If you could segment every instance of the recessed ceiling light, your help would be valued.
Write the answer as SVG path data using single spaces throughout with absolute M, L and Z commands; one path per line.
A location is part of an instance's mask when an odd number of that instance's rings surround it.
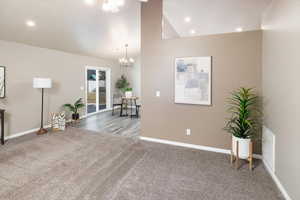
M 189 22 L 191 21 L 191 18 L 189 17 L 185 17 L 184 21 L 188 23 Z
M 195 34 L 196 32 L 193 28 L 191 31 L 190 29 L 190 34 Z
M 91 6 L 95 5 L 96 1 L 94 0 L 85 0 L 85 3 L 90 6 Z
M 242 27 L 238 27 L 237 29 L 236 27 L 236 32 L 242 32 L 243 30 L 243 28 Z
M 36 26 L 36 23 L 35 22 L 31 20 L 27 20 L 26 23 L 27 26 L 32 27 Z

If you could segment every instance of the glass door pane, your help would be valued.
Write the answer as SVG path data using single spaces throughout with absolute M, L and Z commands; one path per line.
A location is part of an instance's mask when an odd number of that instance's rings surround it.
M 87 72 L 87 112 L 88 114 L 93 113 L 97 111 L 97 100 L 96 96 L 97 90 L 96 91 L 97 87 L 96 70 L 90 69 L 88 69 Z
M 106 95 L 106 71 L 99 70 L 98 72 L 99 88 L 98 96 L 99 102 L 99 110 L 103 110 L 107 108 Z

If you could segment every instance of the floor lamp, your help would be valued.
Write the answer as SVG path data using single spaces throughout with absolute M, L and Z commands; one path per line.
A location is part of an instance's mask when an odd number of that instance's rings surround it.
M 43 126 L 43 112 L 44 96 L 44 89 L 51 88 L 52 86 L 52 82 L 50 78 L 34 78 L 33 81 L 33 88 L 42 89 L 42 95 L 41 112 L 41 123 L 40 128 L 37 133 L 39 135 L 47 133 L 47 131 Z

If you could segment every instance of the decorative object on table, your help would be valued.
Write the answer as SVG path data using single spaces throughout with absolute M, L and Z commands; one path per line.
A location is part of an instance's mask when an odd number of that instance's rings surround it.
M 132 88 L 126 88 L 125 93 L 125 97 L 127 98 L 131 98 L 133 95 Z
M 63 112 L 59 112 L 61 113 L 51 113 L 51 123 L 52 131 L 64 131 L 66 126 L 66 122 L 65 113 Z
M 124 93 L 125 93 L 127 88 L 128 88 L 130 84 L 125 76 L 126 75 L 122 75 L 117 81 L 115 87 Z
M 72 120 L 76 121 L 80 119 L 80 117 L 79 110 L 85 106 L 82 100 L 82 98 L 80 98 L 73 104 L 64 104 L 63 106 L 68 109 L 69 109 L 70 112 L 72 112 Z
M 176 58 L 175 61 L 175 103 L 190 104 L 207 105 L 211 105 L 211 87 L 212 57 L 187 57 L 185 58 Z
M 257 130 L 257 109 L 256 109 L 258 97 L 253 93 L 251 88 L 243 88 L 243 87 L 233 92 L 231 97 L 229 100 L 229 108 L 228 110 L 231 116 L 226 125 L 225 130 L 232 135 L 232 144 L 231 159 L 231 163 L 236 162 L 236 167 L 239 168 L 239 159 L 247 159 L 249 162 L 249 169 L 252 170 L 253 154 L 253 146 L 252 139 L 256 136 Z
M 52 80 L 49 78 L 33 78 L 33 88 L 42 89 L 42 94 L 41 111 L 41 123 L 40 128 L 37 133 L 39 135 L 47 133 L 47 131 L 43 126 L 43 112 L 44 96 L 44 89 L 51 88 L 52 86 Z
M 4 66 L 0 66 L 0 98 L 5 98 L 6 93 L 5 76 L 6 75 L 5 68 Z

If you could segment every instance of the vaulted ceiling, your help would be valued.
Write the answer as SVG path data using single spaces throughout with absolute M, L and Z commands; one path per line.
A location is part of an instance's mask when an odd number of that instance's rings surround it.
M 129 54 L 134 55 L 138 55 L 140 48 L 140 9 L 141 3 L 137 0 L 127 0 L 120 12 L 116 13 L 104 12 L 101 8 L 101 2 L 97 5 L 87 5 L 84 0 L 0 0 L 0 39 L 24 43 L 36 46 L 60 50 L 87 55 L 106 58 L 116 58 L 125 53 L 124 44 L 129 43 Z M 37 25 L 34 27 L 25 26 L 26 20 L 34 20 Z
M 125 4 L 118 13 L 104 12 L 101 8 L 102 0 L 98 0 L 99 5 L 89 5 L 85 2 L 93 0 L 0 0 L 0 40 L 5 40 L 14 41 L 36 46 L 103 58 L 115 59 L 124 54 L 124 46 L 127 42 L 130 45 L 128 51 L 131 57 L 139 54 L 140 50 L 140 25 L 141 17 L 140 12 L 141 4 L 140 0 L 125 0 Z M 183 37 L 197 35 L 203 35 L 234 32 L 237 27 L 243 27 L 244 30 L 253 30 L 260 29 L 261 17 L 263 11 L 272 0 L 164 0 L 164 15 L 167 20 L 170 27 L 178 33 L 175 34 Z M 33 27 L 29 27 L 25 24 L 27 20 L 33 20 L 37 25 Z M 187 23 L 183 20 L 187 16 L 191 18 L 191 22 Z M 195 30 L 195 33 L 191 34 L 191 29 Z

